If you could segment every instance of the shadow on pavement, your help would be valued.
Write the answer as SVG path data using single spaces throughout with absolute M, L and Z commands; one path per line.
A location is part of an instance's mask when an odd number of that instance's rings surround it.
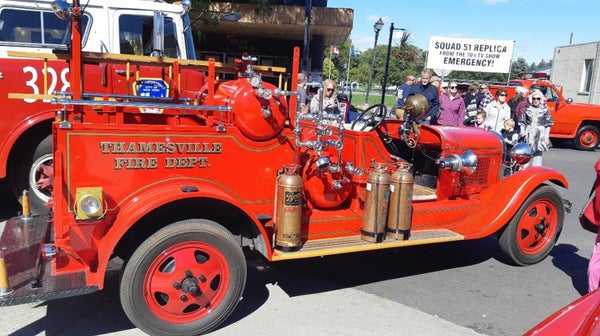
M 494 236 L 477 240 L 418 246 L 370 252 L 353 253 L 345 255 L 269 263 L 261 259 L 253 258 L 248 261 L 248 279 L 243 298 L 234 312 L 220 328 L 236 323 L 255 312 L 270 299 L 267 284 L 276 284 L 291 297 L 325 292 L 393 279 L 479 264 L 493 258 L 506 263 Z M 128 319 L 120 306 L 118 288 L 120 263 L 110 267 L 105 290 L 84 296 L 63 299 L 41 303 L 47 307 L 46 316 L 16 331 L 10 336 L 32 335 L 44 332 L 49 336 L 57 335 L 66 336 L 90 336 L 122 331 L 140 334 L 135 328 Z M 585 274 L 587 260 L 576 255 L 576 248 L 571 245 L 559 244 L 551 253 L 554 265 L 572 277 L 574 286 L 581 292 L 587 287 Z
M 589 259 L 580 256 L 576 253 L 580 250 L 573 245 L 567 244 L 557 244 L 550 254 L 552 258 L 552 263 L 566 274 L 571 277 L 572 283 L 574 287 L 582 296 L 588 293 L 587 275 L 587 268 L 589 263 Z

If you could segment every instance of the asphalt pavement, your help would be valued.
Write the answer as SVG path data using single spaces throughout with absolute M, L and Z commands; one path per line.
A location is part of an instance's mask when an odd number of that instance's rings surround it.
M 483 335 L 469 329 L 382 297 L 351 288 L 341 288 L 336 284 L 293 272 L 282 270 L 259 261 L 249 263 L 249 278 L 243 298 L 232 315 L 221 328 L 210 334 L 217 336 L 260 335 L 285 335 L 289 336 L 322 335 L 364 336 L 373 335 L 468 336 Z M 0 308 L 0 334 L 13 336 L 48 335 L 73 336 L 110 335 L 146 335 L 130 323 L 121 308 L 118 299 L 118 276 L 119 262 L 115 262 L 110 269 L 106 288 L 102 291 L 83 296 Z

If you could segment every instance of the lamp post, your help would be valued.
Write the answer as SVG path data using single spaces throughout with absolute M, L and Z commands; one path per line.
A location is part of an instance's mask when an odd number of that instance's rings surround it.
M 374 65 L 375 64 L 376 48 L 379 34 L 384 24 L 384 23 L 380 17 L 374 25 L 375 38 L 373 52 L 372 59 L 372 63 L 370 71 L 369 80 L 366 93 L 365 100 L 365 102 L 368 106 L 369 94 L 370 90 L 372 81 Z
M 388 79 L 389 63 L 390 55 L 391 51 L 391 47 L 393 32 L 396 30 L 400 31 L 404 31 L 406 29 L 404 28 L 394 28 L 394 23 L 392 22 L 390 27 L 389 42 L 388 40 L 387 53 L 385 63 L 385 67 L 383 83 L 382 87 L 381 104 L 384 104 L 387 84 Z

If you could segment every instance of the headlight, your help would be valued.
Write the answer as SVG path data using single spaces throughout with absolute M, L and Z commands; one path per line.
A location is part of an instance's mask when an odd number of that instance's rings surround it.
M 76 219 L 79 220 L 93 219 L 98 218 L 104 215 L 104 203 L 102 189 L 101 187 L 89 187 L 87 188 L 77 188 L 76 193 Z
M 461 155 L 453 154 L 439 161 L 439 165 L 441 169 L 445 169 L 454 172 L 462 172 L 468 175 L 472 175 L 475 171 L 477 166 L 477 157 L 471 150 L 467 150 Z

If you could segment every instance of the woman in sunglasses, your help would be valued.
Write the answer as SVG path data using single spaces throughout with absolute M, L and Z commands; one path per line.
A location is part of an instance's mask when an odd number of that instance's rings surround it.
M 465 103 L 462 97 L 458 92 L 456 81 L 450 81 L 448 84 L 448 92 L 443 92 L 440 96 L 440 112 L 437 118 L 437 122 L 439 125 L 458 126 L 462 126 L 465 118 L 466 109 L 465 108 Z
M 313 113 L 317 113 L 323 110 L 329 113 L 339 113 L 337 95 L 337 89 L 336 82 L 330 79 L 326 79 L 323 83 L 324 92 L 321 91 L 312 98 L 310 106 L 310 111 Z
M 550 141 L 549 137 L 550 127 L 554 125 L 552 117 L 545 103 L 543 94 L 539 90 L 535 90 L 529 97 L 530 105 L 525 112 L 521 121 L 521 128 L 524 132 L 526 141 L 529 145 L 533 153 L 533 156 L 529 164 L 532 166 L 542 166 L 542 154 L 550 149 Z
M 511 119 L 511 113 L 510 108 L 507 103 L 507 91 L 504 89 L 498 89 L 495 95 L 495 99 L 491 102 L 484 108 L 484 113 L 485 111 L 487 116 L 486 121 L 486 126 L 495 131 L 499 133 L 503 130 L 505 120 Z

